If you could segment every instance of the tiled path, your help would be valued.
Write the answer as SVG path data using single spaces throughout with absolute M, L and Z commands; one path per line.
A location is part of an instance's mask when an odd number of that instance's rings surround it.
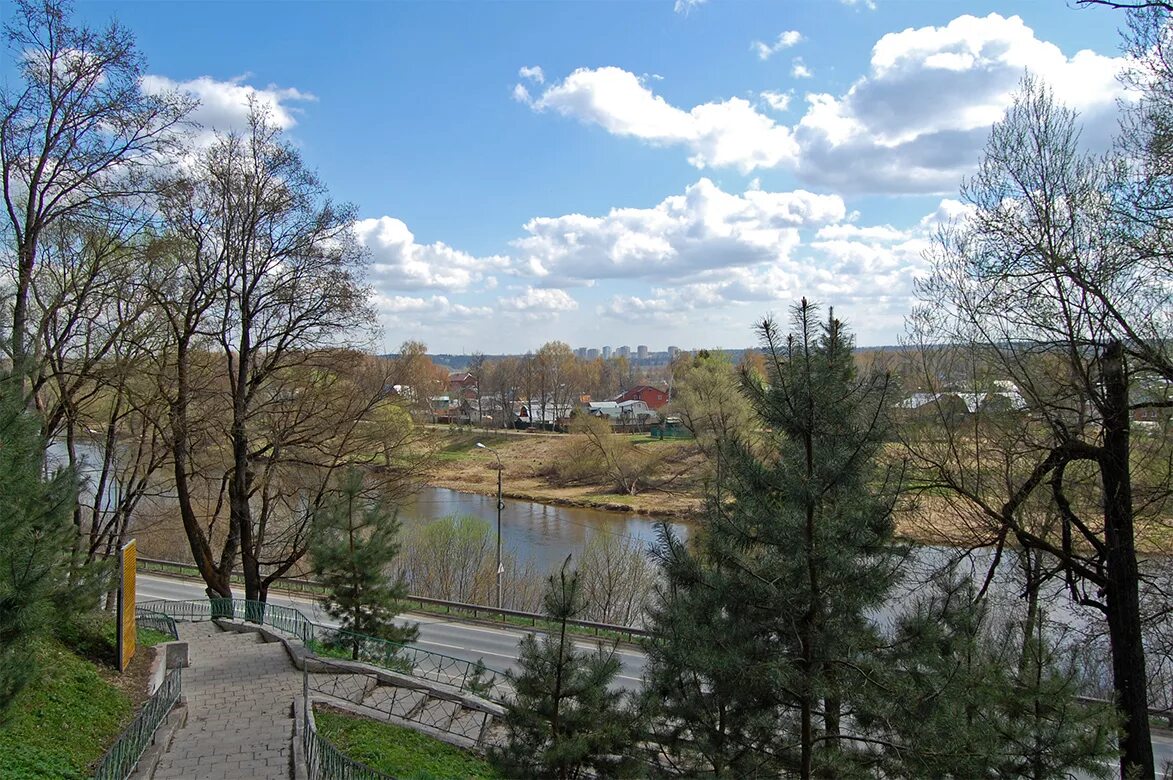
M 162 757 L 153 776 L 159 780 L 254 780 L 288 780 L 291 776 L 292 701 L 301 688 L 303 676 L 292 666 L 281 643 L 263 643 L 256 634 L 222 632 L 213 623 L 179 623 L 180 639 L 189 643 L 189 667 L 183 671 L 182 687 L 188 710 L 186 725 L 176 733 L 169 751 Z

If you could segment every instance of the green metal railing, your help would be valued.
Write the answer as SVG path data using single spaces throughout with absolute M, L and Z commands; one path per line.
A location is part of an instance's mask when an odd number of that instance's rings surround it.
M 179 698 L 181 691 L 181 676 L 179 668 L 167 672 L 162 685 L 145 703 L 133 721 L 97 764 L 93 777 L 97 780 L 126 780 L 134 770 L 147 747 L 152 740 L 157 729 Z
M 492 699 L 501 700 L 507 692 L 505 677 L 500 671 L 486 667 L 483 663 L 473 662 L 423 649 L 316 623 L 295 608 L 239 599 L 212 599 L 195 601 L 147 601 L 140 605 L 144 610 L 167 615 L 176 620 L 193 622 L 221 618 L 244 621 L 267 626 L 295 637 L 318 655 L 337 653 L 341 657 L 352 658 L 357 650 L 357 660 L 397 672 L 467 690 Z M 486 686 L 484 680 L 487 672 L 493 677 Z
M 173 640 L 178 640 L 178 630 L 175 620 L 168 615 L 140 607 L 136 607 L 136 623 L 138 627 L 153 630 L 171 636 Z
M 321 659 L 311 672 L 308 664 L 303 670 L 303 699 L 307 707 L 312 707 L 315 701 L 326 704 L 357 705 L 369 712 L 378 712 L 384 717 L 375 719 L 414 723 L 481 745 L 502 710 L 473 697 L 463 699 L 416 684 L 406 687 L 382 680 L 374 672 L 351 663 Z
M 491 620 L 513 626 L 529 625 L 535 628 L 545 629 L 553 627 L 553 623 L 543 614 L 479 604 L 473 604 L 409 594 L 402 599 L 402 603 L 414 610 L 432 614 L 441 614 L 471 618 L 475 620 Z M 576 633 L 636 642 L 651 635 L 647 630 L 636 626 L 628 626 L 575 619 L 567 622 Z M 139 557 L 136 564 L 141 571 L 188 579 L 201 579 L 195 564 Z M 319 596 L 325 595 L 327 588 L 311 579 L 284 578 L 275 582 L 272 589 L 290 593 Z M 232 583 L 243 583 L 243 576 L 234 573 Z
M 397 780 L 394 776 L 380 772 L 360 762 L 349 758 L 328 740 L 318 733 L 308 706 L 305 711 L 303 729 L 303 743 L 307 766 L 307 773 L 310 780 Z

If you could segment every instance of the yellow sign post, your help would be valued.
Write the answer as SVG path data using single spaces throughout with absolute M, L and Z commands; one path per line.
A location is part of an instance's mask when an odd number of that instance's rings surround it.
M 117 624 L 118 630 L 118 649 L 119 671 L 125 670 L 133 657 L 136 647 L 135 599 L 136 547 L 136 540 L 131 540 L 121 550 L 119 561 L 119 573 L 118 612 Z

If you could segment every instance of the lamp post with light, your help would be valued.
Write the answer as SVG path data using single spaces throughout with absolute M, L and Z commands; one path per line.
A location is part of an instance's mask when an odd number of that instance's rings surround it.
M 502 547 L 501 526 L 503 505 L 502 492 L 502 481 L 503 467 L 499 454 L 496 449 L 487 446 L 478 441 L 475 447 L 488 450 L 494 454 L 497 460 L 498 466 L 497 505 L 497 542 L 496 557 L 497 569 L 496 578 L 497 608 L 502 609 L 502 579 L 504 571 L 501 558 Z

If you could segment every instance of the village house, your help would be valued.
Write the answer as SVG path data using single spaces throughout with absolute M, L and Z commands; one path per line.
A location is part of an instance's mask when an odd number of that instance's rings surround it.
M 646 404 L 650 410 L 657 411 L 668 403 L 669 395 L 666 391 L 647 385 L 641 385 L 630 388 L 611 400 L 620 403 L 630 401 L 640 401 Z

